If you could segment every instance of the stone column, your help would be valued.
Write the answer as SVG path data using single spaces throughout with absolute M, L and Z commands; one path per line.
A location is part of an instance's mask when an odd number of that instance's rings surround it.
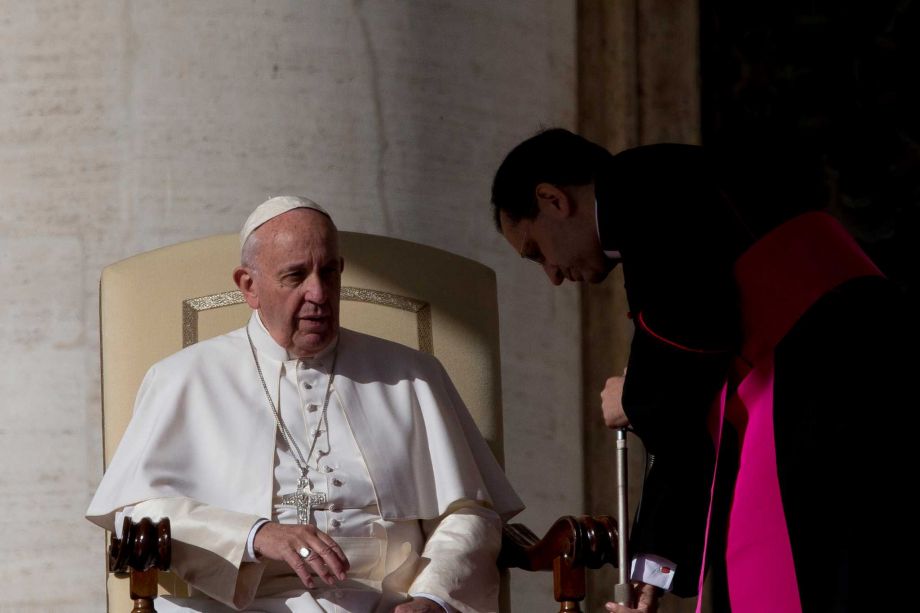
M 580 0 L 578 19 L 579 133 L 616 153 L 630 147 L 659 142 L 700 143 L 699 40 L 698 3 L 661 0 Z M 608 377 L 623 374 L 633 327 L 626 317 L 627 306 L 621 268 L 617 268 L 603 284 L 582 287 L 582 320 L 583 406 L 585 462 L 585 505 L 587 513 L 616 515 L 614 434 L 603 427 L 599 395 Z M 631 518 L 639 499 L 644 469 L 644 450 L 638 438 L 629 434 Z M 618 575 L 608 567 L 589 576 L 588 605 L 595 611 L 610 597 Z M 692 611 L 693 603 L 667 596 L 662 603 L 661 612 Z

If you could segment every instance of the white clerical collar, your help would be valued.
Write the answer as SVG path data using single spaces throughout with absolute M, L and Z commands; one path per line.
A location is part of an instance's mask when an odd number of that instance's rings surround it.
M 600 233 L 600 228 L 598 210 L 598 205 L 596 197 L 595 200 L 595 214 L 596 230 L 599 242 L 602 246 L 603 244 Z M 623 255 L 617 250 L 603 250 L 606 257 L 612 260 L 621 260 Z
M 254 310 L 247 325 L 254 345 L 260 353 L 280 362 L 284 362 L 299 359 L 290 356 L 286 348 L 279 345 L 271 335 L 262 321 L 258 311 Z M 334 351 L 339 339 L 338 334 L 330 344 L 313 357 L 301 359 L 305 363 L 326 366 Z

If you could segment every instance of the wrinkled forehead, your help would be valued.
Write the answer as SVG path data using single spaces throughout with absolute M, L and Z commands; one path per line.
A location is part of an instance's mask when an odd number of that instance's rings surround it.
M 331 259 L 338 259 L 338 231 L 331 219 L 326 215 L 318 211 L 304 208 L 298 208 L 284 213 L 268 221 L 254 231 L 250 238 L 255 240 L 255 255 L 260 258 L 268 257 L 277 258 L 287 256 L 297 258 L 306 255 Z

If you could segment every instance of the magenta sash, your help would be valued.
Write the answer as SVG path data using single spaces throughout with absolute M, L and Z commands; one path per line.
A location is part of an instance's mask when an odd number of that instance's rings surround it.
M 729 595 L 733 613 L 781 612 L 800 613 L 801 605 L 777 470 L 773 415 L 774 349 L 803 314 L 822 296 L 851 278 L 882 275 L 835 219 L 823 213 L 808 213 L 784 223 L 757 242 L 738 259 L 735 270 L 742 310 L 743 344 L 733 379 L 738 382 L 735 393 L 729 396 L 727 384 L 710 417 L 710 425 L 717 451 L 720 445 L 724 420 L 730 421 L 738 431 L 740 452 L 739 465 L 728 521 L 725 555 Z M 699 589 L 702 594 L 712 508 L 710 503 L 703 568 L 699 580 Z M 701 598 L 695 611 L 701 612 Z M 716 489 L 713 475 L 712 492 Z

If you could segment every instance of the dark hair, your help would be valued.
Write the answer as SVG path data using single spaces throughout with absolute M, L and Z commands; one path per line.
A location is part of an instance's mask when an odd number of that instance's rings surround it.
M 491 198 L 496 226 L 501 232 L 500 215 L 502 211 L 514 222 L 536 217 L 538 210 L 534 191 L 537 184 L 545 182 L 559 187 L 588 184 L 593 182 L 603 161 L 611 156 L 606 149 L 580 136 L 562 128 L 551 128 L 543 131 L 517 145 L 506 157 L 497 171 L 493 181 Z

